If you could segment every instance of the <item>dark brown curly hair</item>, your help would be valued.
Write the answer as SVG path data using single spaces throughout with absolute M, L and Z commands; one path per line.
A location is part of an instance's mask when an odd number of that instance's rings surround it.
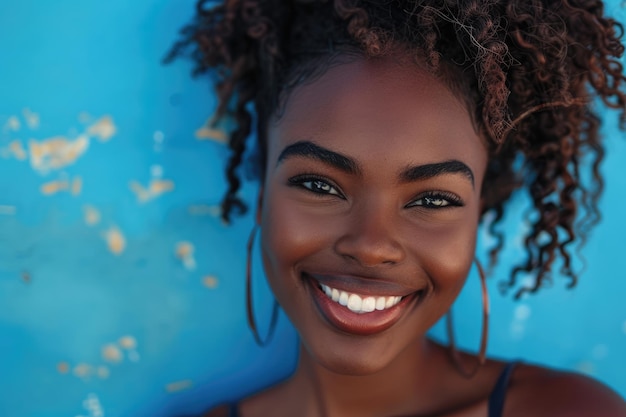
M 219 101 L 213 124 L 234 121 L 228 144 L 232 152 L 226 171 L 229 187 L 222 203 L 222 218 L 228 222 L 233 212 L 245 212 L 245 205 L 237 195 L 240 187 L 240 168 L 251 132 L 256 132 L 261 166 L 264 170 L 267 123 L 293 88 L 325 72 L 337 57 L 349 54 L 373 58 L 389 54 L 398 47 L 419 60 L 466 100 L 476 125 L 488 144 L 489 163 L 482 191 L 485 212 L 494 213 L 488 229 L 497 242 L 490 252 L 492 264 L 503 246 L 505 234 L 497 228 L 511 194 L 519 188 L 528 191 L 534 209 L 527 216 L 532 226 L 525 238 L 526 260 L 514 269 L 505 288 L 516 288 L 519 273 L 534 274 L 534 284 L 518 288 L 514 297 L 537 290 L 549 279 L 556 259 L 561 256 L 561 273 L 570 279 L 569 288 L 578 280 L 571 261 L 573 241 L 584 242 L 590 228 L 599 221 L 598 200 L 604 184 L 598 168 L 605 154 L 599 136 L 599 118 L 591 102 L 598 96 L 607 107 L 619 109 L 621 129 L 626 124 L 626 95 L 622 90 L 625 79 L 621 62 L 623 25 L 605 16 L 603 2 L 596 0 L 225 0 L 221 2 L 199 0 L 194 21 L 184 28 L 166 60 L 189 55 L 195 63 L 194 73 L 212 75 Z

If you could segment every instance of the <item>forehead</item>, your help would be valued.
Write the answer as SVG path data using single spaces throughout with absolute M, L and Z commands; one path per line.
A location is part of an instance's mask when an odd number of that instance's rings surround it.
M 282 147 L 301 140 L 311 140 L 357 158 L 366 158 L 375 155 L 382 158 L 395 151 L 404 154 L 405 163 L 425 163 L 448 159 L 466 159 L 479 158 L 485 150 L 472 122 L 469 112 L 463 101 L 434 76 L 414 64 L 399 63 L 391 59 L 359 59 L 333 66 L 320 78 L 296 88 L 288 98 L 281 115 L 270 123 L 269 136 L 268 163 L 275 162 Z

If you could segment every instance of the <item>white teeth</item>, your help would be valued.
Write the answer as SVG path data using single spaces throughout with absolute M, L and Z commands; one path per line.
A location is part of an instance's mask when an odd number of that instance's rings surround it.
M 377 310 L 381 311 L 394 306 L 399 303 L 402 298 L 401 296 L 361 296 L 336 289 L 323 284 L 320 284 L 323 291 L 331 300 L 340 304 L 357 313 L 367 313 Z
M 371 312 L 375 310 L 376 304 L 376 299 L 373 297 L 368 297 L 363 300 L 362 307 L 362 311 L 367 312 Z
M 321 286 L 323 290 L 327 296 L 331 297 L 332 291 L 328 286 L 322 284 Z
M 350 294 L 348 299 L 348 303 L 347 306 L 351 311 L 356 312 L 360 312 L 361 310 L 362 304 L 362 300 L 358 295 L 354 294 Z
M 347 306 L 349 297 L 348 293 L 341 291 L 340 293 L 339 304 L 343 306 Z

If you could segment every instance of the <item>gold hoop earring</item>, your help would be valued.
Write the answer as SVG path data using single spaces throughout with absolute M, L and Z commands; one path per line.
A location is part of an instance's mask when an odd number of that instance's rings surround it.
M 266 346 L 271 340 L 275 331 L 278 315 L 278 303 L 274 299 L 274 303 L 267 336 L 264 341 L 259 335 L 254 316 L 252 294 L 252 251 L 258 226 L 256 223 L 250 234 L 247 246 L 246 275 L 246 308 L 248 325 L 252 333 L 257 344 L 262 347 Z
M 455 345 L 451 309 L 447 312 L 446 323 L 449 347 L 452 361 L 457 370 L 466 378 L 470 378 L 476 374 L 480 368 L 486 361 L 486 352 L 488 336 L 489 318 L 490 309 L 489 300 L 486 282 L 486 276 L 483 268 L 479 261 L 475 258 L 475 262 L 480 276 L 482 292 L 482 303 L 483 307 L 482 312 L 483 320 L 480 347 L 478 355 L 477 362 L 473 368 L 469 370 L 462 365 L 461 356 Z

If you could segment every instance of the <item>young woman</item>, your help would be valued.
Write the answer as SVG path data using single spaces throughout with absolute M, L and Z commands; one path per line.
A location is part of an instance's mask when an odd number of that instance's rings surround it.
M 559 257 L 562 273 L 577 282 L 571 266 L 572 242 L 584 240 L 587 229 L 598 220 L 597 200 L 603 184 L 597 167 L 604 155 L 592 102 L 597 96 L 626 119 L 620 24 L 604 16 L 600 0 L 547 1 L 485 1 L 228 0 L 222 3 L 200 1 L 195 22 L 186 28 L 171 57 L 191 52 L 199 71 L 214 74 L 219 100 L 215 123 L 233 122 L 229 145 L 233 152 L 227 170 L 229 188 L 222 207 L 225 221 L 245 209 L 238 197 L 238 174 L 250 134 L 256 133 L 262 183 L 256 211 L 265 271 L 277 301 L 299 333 L 301 344 L 299 366 L 288 380 L 248 398 L 213 409 L 207 416 L 389 417 L 396 416 L 625 416 L 626 404 L 604 385 L 581 376 L 523 364 L 484 359 L 484 349 L 476 356 L 458 353 L 426 339 L 426 332 L 454 303 L 474 262 L 477 227 L 484 213 L 494 212 L 496 225 L 513 191 L 528 192 L 534 205 L 531 230 L 526 238 L 526 260 L 513 271 L 509 285 L 518 295 L 539 290 Z M 534 275 L 533 285 L 524 288 L 515 281 L 519 271 Z

